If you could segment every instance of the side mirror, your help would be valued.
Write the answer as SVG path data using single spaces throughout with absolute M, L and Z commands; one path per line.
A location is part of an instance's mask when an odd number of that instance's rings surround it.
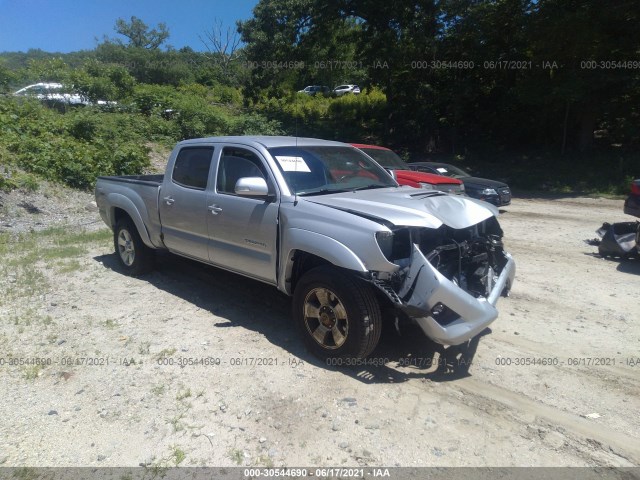
M 234 190 L 237 195 L 252 197 L 265 197 L 269 195 L 269 191 L 268 186 L 264 178 L 260 177 L 244 177 L 237 180 Z

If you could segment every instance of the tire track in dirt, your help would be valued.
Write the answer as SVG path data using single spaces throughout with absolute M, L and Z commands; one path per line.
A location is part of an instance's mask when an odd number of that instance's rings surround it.
M 590 443 L 594 445 L 600 444 L 604 450 L 608 450 L 631 463 L 629 466 L 640 464 L 640 438 L 635 437 L 610 429 L 606 426 L 599 424 L 594 424 L 583 418 L 535 401 L 525 396 L 489 383 L 479 381 L 473 378 L 466 378 L 455 383 L 455 388 L 475 396 L 481 397 L 489 401 L 496 401 L 507 407 L 509 412 L 516 412 L 525 413 L 545 420 L 556 426 L 559 426 Z

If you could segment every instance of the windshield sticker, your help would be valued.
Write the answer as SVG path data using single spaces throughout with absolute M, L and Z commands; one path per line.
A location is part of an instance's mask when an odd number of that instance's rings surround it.
M 308 166 L 302 157 L 288 156 L 275 156 L 276 159 L 284 172 L 311 172 Z
M 445 168 L 439 167 L 441 168 L 437 168 L 436 170 L 441 173 L 446 173 L 449 171 Z

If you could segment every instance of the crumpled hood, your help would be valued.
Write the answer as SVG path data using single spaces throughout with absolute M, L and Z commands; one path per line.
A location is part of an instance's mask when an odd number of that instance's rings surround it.
M 458 195 L 439 194 L 429 190 L 416 189 L 408 187 L 376 189 L 317 196 L 307 196 L 304 200 L 342 210 L 368 218 L 377 219 L 384 222 L 389 222 L 397 226 L 421 226 L 431 228 L 437 228 L 444 224 L 455 229 L 465 228 L 476 224 L 492 216 L 498 216 L 498 210 L 490 204 Z

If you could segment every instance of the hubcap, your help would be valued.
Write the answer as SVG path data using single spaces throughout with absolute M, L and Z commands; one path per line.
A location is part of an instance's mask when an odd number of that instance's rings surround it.
M 135 259 L 135 250 L 132 238 L 130 234 L 126 229 L 122 229 L 119 233 L 118 238 L 118 251 L 121 259 L 126 266 L 131 266 Z
M 345 343 L 348 333 L 348 319 L 346 311 L 340 299 L 331 290 L 324 288 L 315 288 L 308 293 L 304 302 L 304 321 L 307 330 L 317 343 L 324 348 L 332 350 L 339 348 Z

